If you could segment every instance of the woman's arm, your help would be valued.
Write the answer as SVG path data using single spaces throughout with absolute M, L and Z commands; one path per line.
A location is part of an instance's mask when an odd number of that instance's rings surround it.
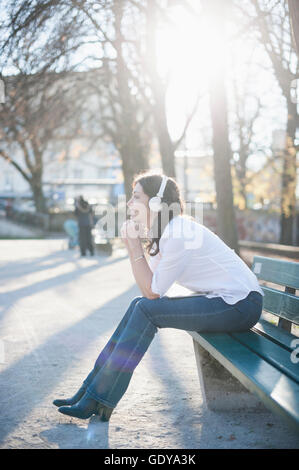
M 132 268 L 133 274 L 135 278 L 136 282 L 139 287 L 141 291 L 143 296 L 149 299 L 153 299 L 161 297 L 159 295 L 152 292 L 151 289 L 152 277 L 153 275 L 151 270 L 144 255 L 143 249 L 141 241 L 139 237 L 132 238 L 127 236 L 129 231 L 125 229 L 129 229 L 132 222 L 128 220 L 124 225 L 122 229 L 122 238 L 127 248 Z
M 152 278 L 153 274 L 144 255 L 142 258 L 138 258 L 144 253 L 140 242 L 140 246 L 136 245 L 129 245 L 129 253 L 133 274 L 138 285 L 143 295 L 149 299 L 153 299 L 161 297 L 159 295 L 152 292 L 151 288 Z

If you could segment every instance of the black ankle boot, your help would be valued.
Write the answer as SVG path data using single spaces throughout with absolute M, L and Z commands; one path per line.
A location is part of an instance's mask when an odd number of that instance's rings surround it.
M 64 406 L 68 406 L 74 405 L 82 398 L 85 393 L 86 389 L 86 385 L 82 385 L 75 395 L 73 397 L 64 399 L 57 399 L 53 401 L 53 404 L 58 407 Z
M 59 412 L 66 415 L 83 419 L 88 419 L 94 414 L 99 416 L 101 421 L 109 421 L 111 415 L 114 408 L 109 408 L 86 395 L 75 405 L 68 407 L 62 407 L 58 409 Z

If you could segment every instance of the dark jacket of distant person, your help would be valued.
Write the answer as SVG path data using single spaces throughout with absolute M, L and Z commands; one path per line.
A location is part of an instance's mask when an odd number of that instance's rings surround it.
M 79 226 L 86 227 L 90 226 L 89 227 L 93 226 L 93 213 L 92 208 L 87 201 L 86 202 L 82 196 L 80 196 L 76 202 L 75 213 L 77 217 Z

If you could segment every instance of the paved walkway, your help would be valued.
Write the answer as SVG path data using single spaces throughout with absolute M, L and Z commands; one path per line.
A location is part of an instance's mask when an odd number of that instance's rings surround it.
M 133 278 L 125 251 L 119 249 L 110 257 L 99 256 L 81 259 L 76 251 L 68 251 L 64 240 L 1 240 L 0 245 L 0 382 L 0 448 L 146 448 L 150 449 L 281 448 L 299 448 L 298 437 L 277 417 L 266 411 L 258 413 L 214 413 L 204 410 L 191 339 L 187 333 L 175 329 L 160 330 L 142 361 L 137 368 L 127 391 L 108 423 L 99 423 L 94 419 L 83 421 L 61 415 L 51 403 L 54 398 L 73 394 L 92 367 L 97 354 L 109 338 L 133 297 L 140 294 Z

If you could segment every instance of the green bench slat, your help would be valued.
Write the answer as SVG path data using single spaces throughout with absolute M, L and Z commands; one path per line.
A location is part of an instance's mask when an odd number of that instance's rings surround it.
M 299 324 L 299 298 L 292 294 L 282 292 L 269 287 L 263 287 L 262 288 L 264 293 L 263 304 L 263 309 L 280 317 L 288 320 L 296 324 Z
M 190 335 L 200 344 L 216 359 L 226 368 L 248 389 L 260 397 L 266 406 L 286 419 L 299 431 L 299 385 L 293 380 L 278 370 L 231 336 L 227 334 L 200 333 L 189 331 Z
M 293 363 L 291 360 L 291 353 L 283 349 L 279 346 L 268 339 L 252 331 L 237 333 L 230 333 L 231 336 L 247 347 L 268 362 L 273 365 L 281 371 L 287 375 L 299 384 L 299 369 L 298 364 Z
M 284 286 L 293 287 L 291 288 L 299 289 L 299 263 L 270 258 L 255 256 L 253 261 L 252 270 L 259 280 L 267 281 Z
M 291 341 L 294 339 L 294 335 L 291 334 L 282 329 L 277 327 L 277 326 L 272 324 L 268 321 L 261 318 L 259 322 L 251 329 L 271 340 L 283 348 L 292 353 Z

